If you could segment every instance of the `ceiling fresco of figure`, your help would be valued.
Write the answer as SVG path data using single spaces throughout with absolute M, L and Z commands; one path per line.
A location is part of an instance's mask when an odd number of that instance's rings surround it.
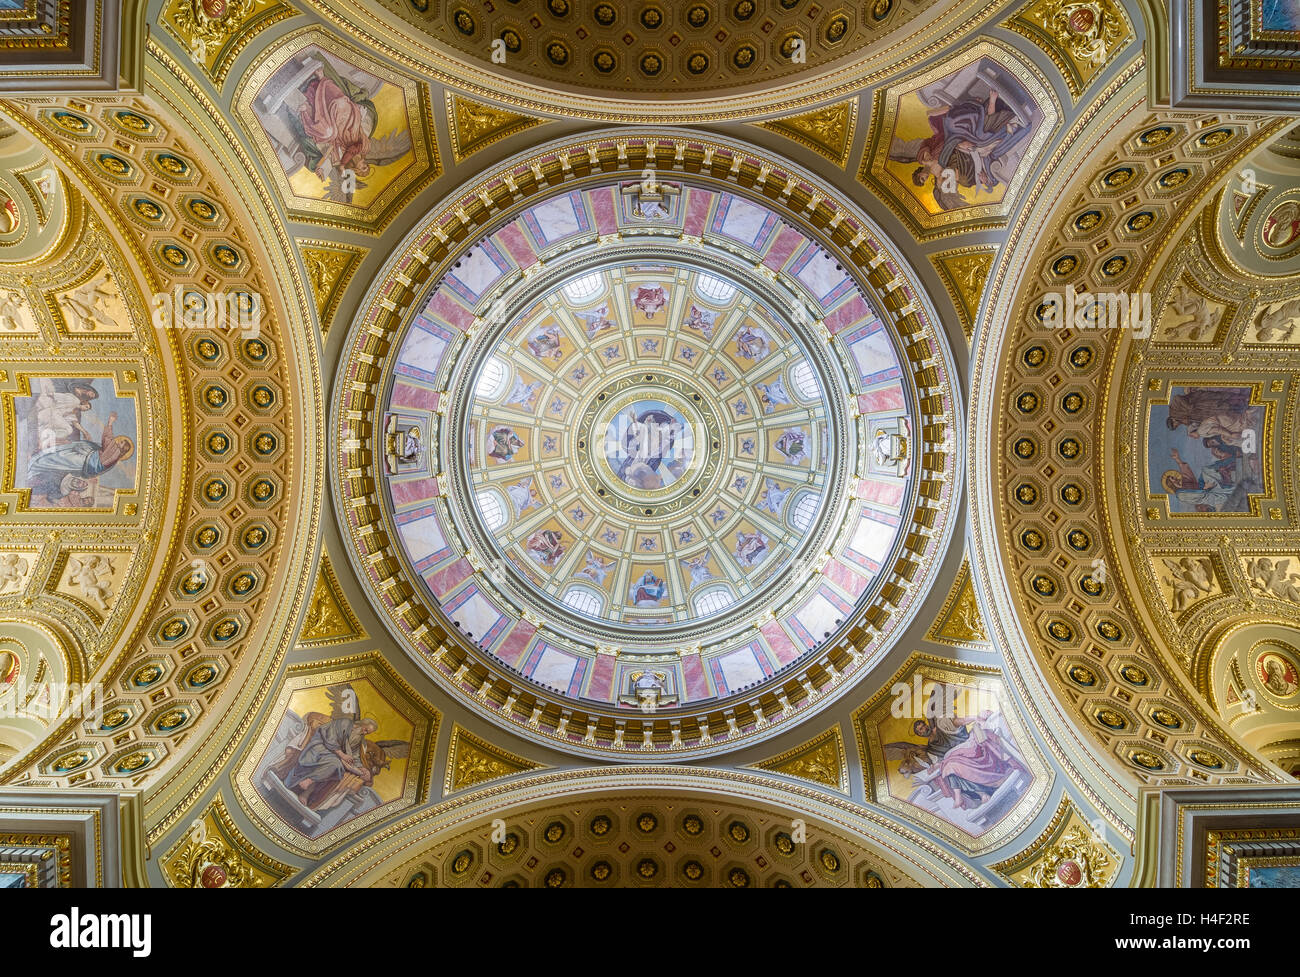
M 1156 4 L 1150 0 L 547 2 L 361 0 L 88 0 L 57 16 L 32 3 L 0 14 L 0 888 L 112 883 L 156 887 L 1134 887 L 1164 884 L 1277 887 L 1300 873 L 1300 284 L 1300 137 L 1294 91 L 1298 25 L 1275 5 Z M 27 820 L 38 810 L 54 825 L 31 856 Z M 1241 847 L 1257 826 L 1272 831 L 1265 854 Z

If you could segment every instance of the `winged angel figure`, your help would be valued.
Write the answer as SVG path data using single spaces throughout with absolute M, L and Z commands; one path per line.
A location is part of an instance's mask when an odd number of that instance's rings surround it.
M 1211 592 L 1214 588 L 1214 577 L 1210 558 L 1183 557 L 1179 559 L 1164 558 L 1162 562 L 1171 573 L 1161 579 L 1174 590 L 1170 610 L 1175 613 L 1180 613 L 1201 597 Z

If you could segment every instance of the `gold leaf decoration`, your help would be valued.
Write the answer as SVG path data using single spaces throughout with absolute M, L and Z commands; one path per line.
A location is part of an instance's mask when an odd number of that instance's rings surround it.
M 824 156 L 841 168 L 845 167 L 852 148 L 858 109 L 857 99 L 851 99 L 830 106 L 797 115 L 756 123 L 758 127 L 780 134 Z
M 1046 829 L 1021 853 L 990 867 L 1001 876 L 1016 885 L 1026 888 L 1106 888 L 1113 881 L 1121 863 L 1121 857 L 1105 839 L 1105 821 L 1099 818 L 1089 822 L 1066 795 Z
M 448 794 L 519 773 L 545 768 L 544 764 L 529 760 L 489 743 L 454 724 L 447 759 L 444 792 Z
M 930 257 L 955 307 L 968 345 L 972 340 L 974 328 L 983 294 L 996 252 L 995 248 L 969 247 L 934 254 Z
M 177 888 L 265 888 L 275 886 L 296 871 L 294 867 L 280 862 L 261 852 L 243 835 L 230 816 L 222 797 L 219 793 L 203 814 L 191 822 L 188 832 L 162 857 L 161 866 L 168 885 Z
M 1076 101 L 1091 82 L 1136 35 L 1122 5 L 1112 0 L 1034 0 L 1003 26 L 1029 38 L 1046 52 L 1060 70 L 1072 96 Z
M 766 770 L 810 781 L 847 794 L 848 784 L 846 757 L 840 727 L 836 725 L 806 742 L 779 755 L 752 765 L 756 769 Z
M 366 250 L 321 241 L 298 239 L 298 244 L 317 311 L 322 337 L 327 334 L 339 301 Z
M 499 140 L 540 124 L 544 120 L 484 104 L 447 91 L 446 96 L 447 117 L 454 159 L 458 163 L 467 157 Z
M 227 0 L 220 4 L 208 4 L 200 0 L 173 0 L 162 12 L 161 23 L 181 42 L 193 62 L 203 68 L 217 85 L 223 83 L 235 60 L 249 42 L 264 29 L 297 13 L 289 4 L 267 0 Z M 220 12 L 213 14 L 208 10 L 220 7 Z
M 968 559 L 964 559 L 938 617 L 926 635 L 929 640 L 956 647 L 982 646 L 988 643 L 987 631 L 979 609 L 971 578 Z
M 322 554 L 320 567 L 308 609 L 304 619 L 299 641 L 299 647 L 315 647 L 364 638 L 366 634 L 343 595 L 327 555 Z

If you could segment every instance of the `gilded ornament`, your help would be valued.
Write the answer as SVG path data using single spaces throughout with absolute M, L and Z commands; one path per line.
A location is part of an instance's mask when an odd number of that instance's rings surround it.
M 1164 765 L 1163 761 L 1157 756 L 1147 751 L 1142 750 L 1138 750 L 1130 753 L 1130 759 L 1137 765 L 1146 769 L 1153 770 L 1158 770 L 1163 769 Z
M 446 95 L 446 106 L 454 158 L 457 162 L 500 140 L 543 123 L 543 120 L 476 101 L 449 91 Z
M 291 874 L 293 869 L 262 854 L 241 834 L 228 813 L 219 794 L 204 814 L 192 821 L 188 832 L 160 861 L 170 885 L 181 888 L 259 888 L 273 886 Z
M 1043 48 L 1057 65 L 1076 101 L 1090 83 L 1124 46 L 1133 40 L 1135 36 L 1123 7 L 1114 0 L 1037 0 L 1021 10 L 1006 26 L 1028 37 Z
M 1151 712 L 1151 718 L 1159 725 L 1167 729 L 1176 729 L 1182 727 L 1182 721 L 1177 715 L 1166 709 L 1158 708 Z
M 847 780 L 844 749 L 839 727 L 835 726 L 810 740 L 778 756 L 753 764 L 756 768 L 784 774 L 817 783 L 838 791 L 847 791 Z
M 1149 677 L 1145 671 L 1136 665 L 1128 664 L 1124 664 L 1119 671 L 1120 677 L 1131 684 L 1139 687 L 1147 685 L 1149 681 Z
M 448 754 L 446 792 L 459 791 L 518 773 L 539 769 L 543 766 L 495 746 L 469 733 L 459 726 L 454 726 Z M 557 822 L 561 831 L 564 827 Z
M 1059 840 L 1046 850 L 1041 861 L 1034 866 L 1029 879 L 1022 883 L 1027 888 L 1067 887 L 1102 888 L 1114 869 L 1112 857 L 1105 847 L 1093 839 L 1082 825 L 1072 825 Z
M 757 123 L 760 127 L 785 136 L 824 156 L 840 167 L 846 166 L 852 146 L 856 123 L 858 102 L 855 98 L 813 111 Z
M 1106 708 L 1102 708 L 1095 713 L 1096 717 L 1102 724 L 1111 729 L 1119 730 L 1125 728 L 1127 723 L 1123 716 L 1114 710 Z

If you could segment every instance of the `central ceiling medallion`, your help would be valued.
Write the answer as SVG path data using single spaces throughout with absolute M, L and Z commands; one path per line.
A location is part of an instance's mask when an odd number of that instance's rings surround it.
M 581 435 L 577 443 L 579 470 L 598 498 L 623 514 L 649 517 L 683 510 L 689 490 L 691 499 L 698 499 L 703 490 L 697 485 L 706 469 L 716 475 L 723 442 L 716 411 L 709 412 L 707 431 L 700 410 L 704 398 L 691 383 L 670 373 L 634 373 L 612 382 L 594 398 L 580 416 Z

